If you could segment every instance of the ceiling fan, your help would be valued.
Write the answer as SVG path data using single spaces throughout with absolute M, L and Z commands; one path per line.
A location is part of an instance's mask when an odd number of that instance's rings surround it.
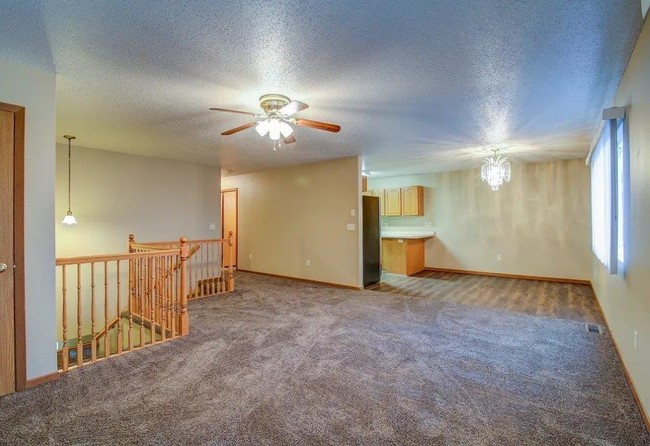
M 291 144 L 296 142 L 291 124 L 332 132 L 339 132 L 341 127 L 337 125 L 328 123 L 304 119 L 295 117 L 297 113 L 307 108 L 308 105 L 299 101 L 291 101 L 288 97 L 277 94 L 267 94 L 260 97 L 259 104 L 263 110 L 264 114 L 220 108 L 210 108 L 210 110 L 248 115 L 261 119 L 223 132 L 220 134 L 226 136 L 234 134 L 252 127 L 255 127 L 260 136 L 269 135 L 270 139 L 274 141 L 274 150 L 276 150 L 281 139 L 284 144 Z

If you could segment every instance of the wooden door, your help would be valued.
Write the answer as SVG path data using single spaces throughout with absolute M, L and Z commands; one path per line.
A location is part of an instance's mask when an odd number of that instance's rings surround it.
M 410 186 L 401 188 L 402 194 L 402 216 L 420 216 L 424 215 L 423 210 L 423 186 Z
M 0 109 L 0 210 L 0 271 L 0 323 L 0 396 L 14 392 L 16 388 L 15 365 L 14 285 L 14 192 L 14 114 Z
M 233 246 L 232 250 L 234 259 L 233 260 L 233 265 L 237 267 L 237 260 L 238 222 L 238 189 L 230 189 L 221 191 L 222 217 L 222 237 L 227 238 L 230 231 L 233 231 Z M 229 265 L 230 258 L 229 255 L 229 251 L 226 246 L 224 253 L 224 266 Z
M 385 189 L 384 203 L 385 215 L 388 216 L 401 216 L 401 192 L 400 188 L 391 188 L 389 189 Z

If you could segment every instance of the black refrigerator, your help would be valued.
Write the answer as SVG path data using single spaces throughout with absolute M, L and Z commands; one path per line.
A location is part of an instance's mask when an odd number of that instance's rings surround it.
M 363 286 L 366 287 L 379 282 L 381 274 L 380 263 L 380 220 L 379 197 L 367 196 L 362 196 L 363 240 Z

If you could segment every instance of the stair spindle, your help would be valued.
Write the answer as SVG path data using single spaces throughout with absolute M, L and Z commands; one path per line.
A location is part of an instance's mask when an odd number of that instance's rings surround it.
M 108 284 L 108 262 L 104 260 L 104 320 L 105 318 L 104 327 L 104 357 L 109 359 L 110 355 L 110 343 L 109 328 L 108 317 L 109 311 Z
M 81 292 L 81 264 L 77 264 L 77 349 L 77 366 L 81 366 L 83 363 L 83 344 L 82 321 Z
M 138 292 L 139 308 L 139 330 L 140 338 L 139 347 L 145 347 L 145 334 L 143 321 L 145 312 L 144 305 L 145 294 L 144 287 L 143 267 L 143 263 L 144 259 L 140 258 L 142 259 L 138 259 L 138 266 L 139 284 L 140 284 Z
M 97 339 L 95 339 L 96 327 L 96 313 L 95 290 L 96 286 L 95 281 L 95 263 L 91 262 L 90 267 L 91 265 L 91 362 L 96 362 L 97 358 Z
M 130 293 L 128 303 L 128 345 L 129 351 L 133 350 L 134 346 L 133 345 L 133 304 L 134 296 L 133 292 L 134 282 L 134 264 L 133 260 L 129 260 L 129 287 Z
M 121 308 L 121 287 L 120 264 L 120 260 L 117 260 L 116 263 L 117 287 L 117 297 L 116 295 L 117 302 L 116 306 L 117 326 L 117 354 L 121 354 L 123 350 L 123 342 Z
M 65 373 L 68 369 L 69 355 L 67 339 L 67 293 L 66 270 L 66 265 L 62 265 L 62 315 L 63 313 L 62 322 L 62 340 L 63 344 L 61 353 L 62 369 Z
M 154 287 L 155 281 L 155 266 L 154 259 L 149 258 L 147 263 L 148 271 L 148 290 L 150 298 L 149 314 L 150 320 L 149 329 L 151 338 L 150 343 L 155 345 L 156 341 L 155 320 L 155 291 Z

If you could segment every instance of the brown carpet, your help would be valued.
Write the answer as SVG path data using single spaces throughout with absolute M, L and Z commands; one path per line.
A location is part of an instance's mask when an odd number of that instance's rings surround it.
M 356 292 L 238 272 L 236 293 L 226 298 L 209 298 L 191 302 L 191 332 L 190 336 L 70 372 L 59 381 L 0 399 L 0 444 L 37 444 L 266 445 L 274 444 L 529 445 L 649 445 L 650 437 L 636 408 L 608 334 L 589 334 L 581 322 L 440 302 L 435 299 L 369 291 Z

